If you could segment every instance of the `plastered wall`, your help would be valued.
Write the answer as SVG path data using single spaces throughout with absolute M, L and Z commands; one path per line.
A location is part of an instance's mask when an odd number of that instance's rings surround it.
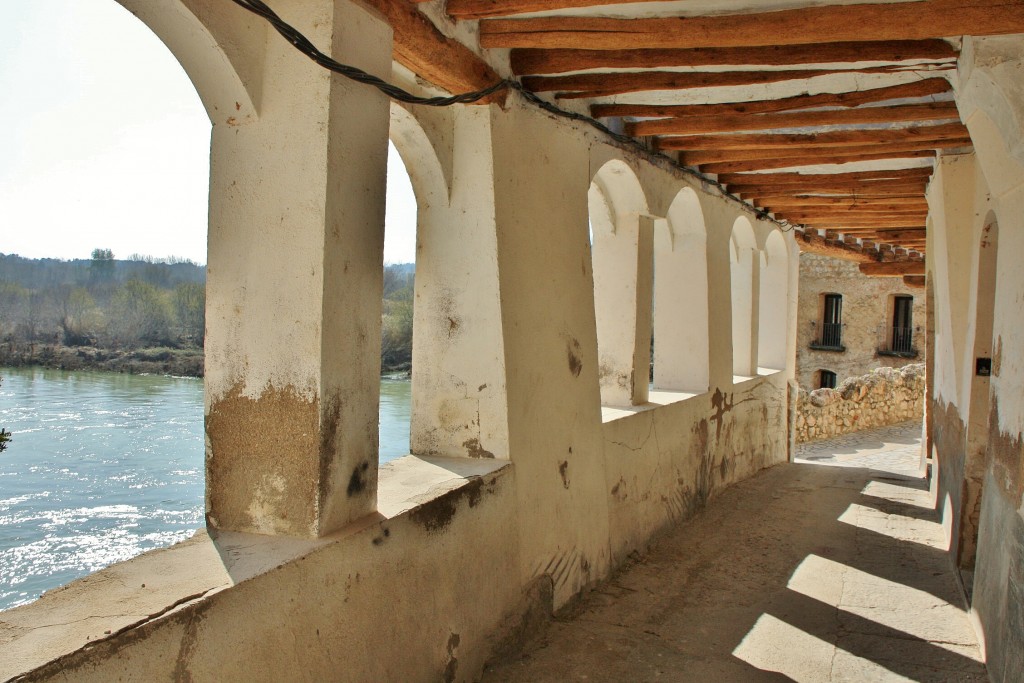
M 975 154 L 943 158 L 928 193 L 931 219 L 928 249 L 928 276 L 934 292 L 934 374 L 928 408 L 928 430 L 937 467 L 938 500 L 950 533 L 950 549 L 971 598 L 971 613 L 984 644 L 990 676 L 997 682 L 1018 680 L 1024 668 L 1024 463 L 1021 434 L 1024 425 L 1024 337 L 1021 333 L 1020 301 L 1024 298 L 1024 275 L 1017 263 L 1024 247 L 1024 85 L 1024 45 L 1018 36 L 965 40 L 956 86 L 958 107 L 974 143 Z M 991 377 L 976 373 L 977 358 L 991 360 Z

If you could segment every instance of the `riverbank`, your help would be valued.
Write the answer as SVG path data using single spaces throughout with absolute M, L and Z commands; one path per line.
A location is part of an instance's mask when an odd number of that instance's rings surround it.
M 204 376 L 204 353 L 202 348 L 186 348 L 180 349 L 163 347 L 136 349 L 113 349 L 83 346 L 78 347 L 50 344 L 8 344 L 0 344 L 0 366 L 13 367 L 37 366 L 65 370 L 98 370 L 131 374 L 153 374 L 200 378 Z
M 200 378 L 204 377 L 204 353 L 202 348 L 176 348 L 162 347 L 135 349 L 114 349 L 85 346 L 79 347 L 51 344 L 22 344 L 9 342 L 0 345 L 0 367 L 41 367 L 65 370 L 96 370 L 130 374 L 153 374 Z M 407 361 L 393 366 L 383 367 L 381 371 L 382 378 L 393 379 L 410 379 L 411 367 Z

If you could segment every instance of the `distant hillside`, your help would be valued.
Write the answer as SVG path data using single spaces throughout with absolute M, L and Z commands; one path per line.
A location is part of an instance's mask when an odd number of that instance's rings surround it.
M 39 364 L 70 368 L 87 367 L 135 372 L 165 372 L 201 374 L 205 326 L 205 267 L 180 259 L 158 259 L 138 255 L 116 260 L 109 249 L 95 249 L 90 260 L 29 259 L 0 253 L 0 364 L 16 365 Z M 382 368 L 388 372 L 407 372 L 411 366 L 415 264 L 387 264 L 383 271 Z
M 109 283 L 121 283 L 133 279 L 144 281 L 159 287 L 173 287 L 181 283 L 194 283 L 205 284 L 206 274 L 205 267 L 190 261 L 179 259 L 156 259 L 144 256 L 134 256 L 130 259 L 86 259 L 64 260 L 47 258 L 41 259 L 30 259 L 15 255 L 0 254 L 0 281 L 16 284 L 27 289 L 40 290 L 62 285 L 85 286 L 101 281 Z

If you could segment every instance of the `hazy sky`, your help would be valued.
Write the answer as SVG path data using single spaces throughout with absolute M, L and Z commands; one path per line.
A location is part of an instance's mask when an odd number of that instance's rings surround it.
M 94 247 L 110 248 L 119 259 L 137 253 L 161 257 L 174 255 L 206 263 L 210 122 L 190 81 L 173 56 L 147 27 L 113 0 L 0 0 L 0 252 L 30 257 L 87 258 Z M 412 262 L 415 254 L 415 200 L 401 161 L 392 149 L 389 160 L 385 262 Z

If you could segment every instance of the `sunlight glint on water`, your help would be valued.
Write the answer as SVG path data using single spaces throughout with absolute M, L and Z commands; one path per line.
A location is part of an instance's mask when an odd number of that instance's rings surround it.
M 0 426 L 14 432 L 14 440 L 0 457 L 0 610 L 34 600 L 39 594 L 106 566 L 185 539 L 203 524 L 203 383 L 195 379 L 33 369 L 1 369 Z M 389 460 L 408 452 L 409 381 L 383 380 L 381 390 L 381 461 Z

